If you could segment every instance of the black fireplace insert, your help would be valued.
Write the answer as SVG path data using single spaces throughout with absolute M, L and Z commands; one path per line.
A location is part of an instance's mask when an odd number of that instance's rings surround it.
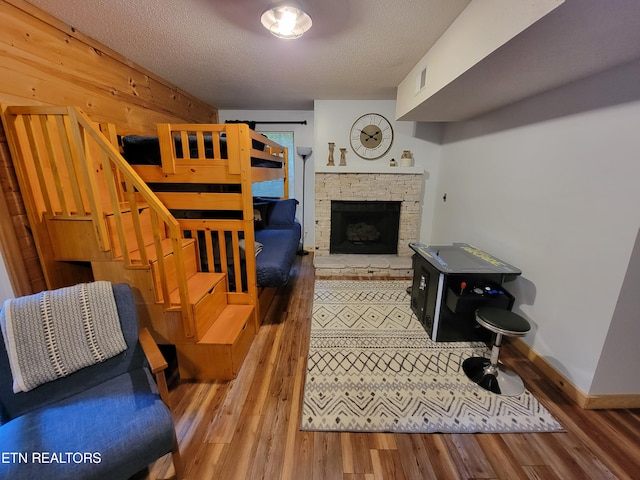
M 397 254 L 397 249 L 401 201 L 331 201 L 331 210 L 330 254 Z

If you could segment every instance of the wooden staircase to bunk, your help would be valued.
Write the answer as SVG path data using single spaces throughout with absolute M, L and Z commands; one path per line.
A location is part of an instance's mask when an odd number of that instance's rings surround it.
M 242 305 L 235 299 L 229 303 L 227 272 L 201 272 L 196 239 L 185 237 L 179 223 L 121 156 L 118 150 L 82 112 L 72 107 L 3 107 L 3 117 L 21 190 L 48 288 L 57 288 L 84 281 L 105 280 L 115 283 L 124 282 L 133 286 L 141 324 L 150 328 L 158 342 L 176 345 L 180 377 L 207 380 L 227 380 L 235 377 L 257 331 L 256 296 L 250 296 Z

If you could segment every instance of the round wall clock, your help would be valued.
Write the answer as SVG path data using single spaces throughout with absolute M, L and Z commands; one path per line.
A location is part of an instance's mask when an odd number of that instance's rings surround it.
M 389 121 L 383 115 L 372 113 L 368 113 L 358 118 L 354 123 L 350 132 L 350 141 L 351 147 L 356 154 L 360 157 L 367 160 L 372 160 L 380 158 L 388 152 L 393 142 L 393 129 Z

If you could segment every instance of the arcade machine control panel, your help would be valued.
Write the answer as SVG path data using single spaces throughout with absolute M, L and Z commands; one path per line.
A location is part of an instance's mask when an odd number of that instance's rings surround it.
M 514 280 L 521 274 L 521 270 L 501 260 L 474 246 L 464 243 L 455 243 L 451 245 L 429 246 L 418 243 L 409 243 L 410 248 L 414 250 L 413 261 L 414 276 L 411 292 L 411 308 L 433 341 L 466 341 L 487 340 L 488 332 L 480 327 L 475 320 L 475 311 L 479 306 L 487 305 L 511 310 L 515 298 L 503 287 L 503 283 Z

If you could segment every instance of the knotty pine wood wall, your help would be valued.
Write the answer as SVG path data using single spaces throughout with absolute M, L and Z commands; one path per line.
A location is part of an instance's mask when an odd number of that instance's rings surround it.
M 7 105 L 74 105 L 79 107 L 95 121 L 115 123 L 125 131 L 154 132 L 156 124 L 161 122 L 218 123 L 218 110 L 199 100 L 106 47 L 23 0 L 0 0 L 0 103 Z M 0 201 L 0 246 L 14 291 L 17 296 L 35 293 L 47 288 L 29 227 L 4 132 L 0 125 L 0 181 L 3 195 Z

